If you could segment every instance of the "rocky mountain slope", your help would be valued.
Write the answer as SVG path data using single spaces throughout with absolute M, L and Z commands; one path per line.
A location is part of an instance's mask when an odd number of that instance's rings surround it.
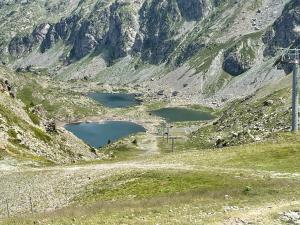
M 17 2 L 2 1 L 0 7 L 2 33 L 0 46 L 2 63 L 17 68 L 33 65 L 48 69 L 53 76 L 66 80 L 84 77 L 98 81 L 113 84 L 142 85 L 142 90 L 149 90 L 152 94 L 165 89 L 165 95 L 170 96 L 176 91 L 178 99 L 187 98 L 192 102 L 219 103 L 248 95 L 272 81 L 282 78 L 285 72 L 272 67 L 275 59 L 269 57 L 276 55 L 276 47 L 286 47 L 292 45 L 299 37 L 298 27 L 299 23 L 298 13 L 299 1 L 271 0 L 238 0 L 192 0 L 188 1 L 178 0 L 166 0 L 162 1 L 152 0 L 102 0 L 96 1 L 54 0 L 45 2 L 30 0 Z
M 48 117 L 46 115 L 41 105 L 34 105 L 32 102 L 30 106 L 25 104 L 20 100 L 15 97 L 19 95 L 18 91 L 20 90 L 18 86 L 13 83 L 20 79 L 13 72 L 1 67 L 0 70 L 0 159 L 7 163 L 9 165 L 16 160 L 26 164 L 36 164 L 69 163 L 84 160 L 88 160 L 98 158 L 94 151 L 87 146 L 85 144 L 63 129 L 57 128 L 55 122 Z

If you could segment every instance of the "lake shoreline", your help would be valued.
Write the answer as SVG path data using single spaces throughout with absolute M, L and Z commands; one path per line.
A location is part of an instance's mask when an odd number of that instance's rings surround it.
M 158 122 L 155 116 L 153 120 L 141 119 L 142 120 L 134 119 L 130 119 L 123 116 L 119 116 L 113 115 L 114 116 L 108 115 L 104 115 L 106 116 L 90 116 L 79 119 L 74 120 L 67 122 L 69 121 L 57 121 L 56 123 L 59 128 L 63 128 L 67 125 L 71 124 L 88 123 L 103 123 L 111 121 L 130 122 L 142 126 L 146 129 L 146 133 L 152 133 L 157 129 L 154 129 L 154 127 L 159 125 L 162 120 Z

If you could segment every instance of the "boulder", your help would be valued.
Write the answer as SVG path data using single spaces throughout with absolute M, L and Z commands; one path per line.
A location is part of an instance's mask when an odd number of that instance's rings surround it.
M 5 92 L 10 96 L 13 98 L 17 97 L 16 96 L 16 91 L 14 87 L 8 80 L 4 79 L 0 79 L 0 90 L 1 92 Z
M 57 132 L 56 125 L 55 121 L 53 120 L 46 120 L 45 122 L 44 120 L 44 125 L 46 132 L 51 133 Z
M 173 91 L 172 94 L 173 97 L 175 97 L 180 93 L 177 91 Z
M 248 42 L 243 42 L 238 45 L 231 48 L 224 52 L 223 70 L 233 76 L 237 76 L 242 74 L 250 69 L 251 69 L 255 59 L 255 51 L 250 42 L 246 41 Z
M 274 101 L 272 100 L 267 100 L 262 104 L 265 106 L 272 106 L 274 103 Z
M 161 90 L 157 92 L 157 95 L 162 96 L 164 95 L 164 90 Z

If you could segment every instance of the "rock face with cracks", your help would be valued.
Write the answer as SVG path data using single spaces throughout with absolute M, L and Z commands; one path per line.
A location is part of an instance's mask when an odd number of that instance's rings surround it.
M 185 21 L 197 21 L 202 19 L 212 8 L 212 3 L 208 0 L 202 0 L 184 1 L 180 0 L 174 1 L 167 0 L 161 1 L 152 0 L 136 1 L 98 1 L 87 15 L 83 15 L 77 13 L 62 19 L 58 22 L 54 24 L 46 23 L 36 26 L 32 33 L 24 36 L 17 35 L 10 41 L 8 49 L 10 54 L 16 57 L 24 56 L 29 53 L 38 46 L 42 53 L 53 47 L 57 42 L 61 40 L 67 45 L 72 46 L 66 60 L 78 60 L 93 52 L 98 53 L 103 53 L 108 61 L 120 58 L 132 53 L 142 55 L 143 59 L 157 64 L 165 60 L 174 49 L 177 42 L 171 38 L 178 33 L 179 26 Z

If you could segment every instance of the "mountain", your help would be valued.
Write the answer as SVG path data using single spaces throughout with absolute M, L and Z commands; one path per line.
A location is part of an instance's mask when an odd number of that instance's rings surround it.
M 127 84 L 131 86 L 142 84 L 143 89 L 149 89 L 152 94 L 165 89 L 165 95 L 169 96 L 178 91 L 178 98 L 191 98 L 192 102 L 210 104 L 214 101 L 220 103 L 249 95 L 270 82 L 282 78 L 285 73 L 272 67 L 274 61 L 271 57 L 276 54 L 276 47 L 290 46 L 299 36 L 297 29 L 299 25 L 298 11 L 299 1 L 289 1 L 287 5 L 281 0 L 272 1 L 198 0 L 185 1 L 181 0 L 138 0 L 134 1 L 128 0 L 71 1 L 63 0 L 46 2 L 30 0 L 26 1 L 2 1 L 0 8 L 2 34 L 0 47 L 2 62 L 16 69 L 32 65 L 47 69 L 56 78 L 65 80 L 85 78 L 110 84 Z
M 33 153 L 39 151 L 43 152 L 37 154 L 55 161 L 60 158 L 47 153 L 58 146 L 44 130 L 43 124 L 55 119 L 59 121 L 76 120 L 84 117 L 103 114 L 105 110 L 82 94 L 102 85 L 120 86 L 142 93 L 148 98 L 161 100 L 171 99 L 178 103 L 187 101 L 191 104 L 202 104 L 215 107 L 226 106 L 223 112 L 236 121 L 226 120 L 222 117 L 214 125 L 208 139 L 211 147 L 214 141 L 215 132 L 221 130 L 229 143 L 235 144 L 240 140 L 232 141 L 232 132 L 242 132 L 246 140 L 255 140 L 267 136 L 274 130 L 286 130 L 290 120 L 288 110 L 289 99 L 287 95 L 277 95 L 282 90 L 289 94 L 290 78 L 286 75 L 292 71 L 289 65 L 273 66 L 281 54 L 279 48 L 298 46 L 300 21 L 300 1 L 294 0 L 284 2 L 280 0 L 276 1 L 194 0 L 187 1 L 181 0 L 100 0 L 96 1 L 56 0 L 49 1 L 24 0 L 20 1 L 0 1 L 0 12 L 1 31 L 0 38 L 0 56 L 3 66 L 1 73 L 3 89 L 13 81 L 18 93 L 13 95 L 19 100 L 4 95 L 20 113 L 16 114 L 26 124 L 26 128 L 18 124 L 9 124 L 8 110 L 15 111 L 3 103 L 3 114 L 6 119 L 4 143 L 17 145 L 17 141 L 28 144 L 18 146 Z M 266 104 L 268 97 L 278 103 L 285 99 L 284 104 L 277 105 L 277 113 L 265 114 L 258 109 L 257 114 L 263 113 L 262 121 L 252 117 L 248 106 L 256 108 L 251 99 L 258 101 L 257 105 Z M 246 131 L 256 129 L 243 124 L 263 124 L 267 117 L 269 122 L 282 117 L 281 123 L 265 124 L 265 132 Z M 35 131 L 40 132 L 42 141 L 37 140 L 43 150 L 37 149 L 24 139 L 38 137 Z M 237 107 L 230 111 L 235 102 L 240 102 L 244 117 L 236 115 Z M 19 135 L 16 130 L 25 133 L 28 127 L 33 135 Z M 83 156 L 91 156 L 85 145 Z M 59 146 L 69 149 L 68 143 Z M 68 154 L 73 154 L 73 150 L 67 150 Z M 88 81 L 82 85 L 81 80 Z M 67 153 L 63 149 L 61 154 Z M 200 132 L 197 137 L 204 134 Z
M 80 224 L 265 224 L 300 224 L 300 166 L 300 133 L 291 133 L 292 65 L 282 62 L 283 49 L 300 47 L 300 0 L 0 0 L 0 224 L 55 224 L 59 225 Z M 126 129 L 116 125 L 127 124 L 129 134 L 136 124 L 141 133 L 134 133 L 116 140 Z M 110 103 L 124 101 L 131 107 L 115 108 L 106 103 L 107 98 Z M 95 148 L 86 143 L 101 140 L 108 144 L 101 148 Z M 79 129 L 85 142 L 71 132 L 71 125 Z

